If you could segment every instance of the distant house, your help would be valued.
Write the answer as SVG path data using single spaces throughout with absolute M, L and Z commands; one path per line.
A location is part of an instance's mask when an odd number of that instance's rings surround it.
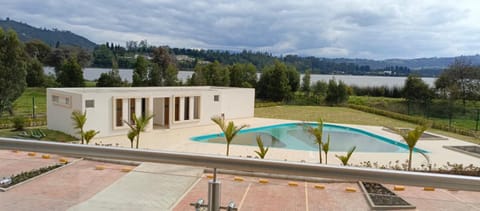
M 143 115 L 154 114 L 153 120 L 148 125 L 146 130 L 188 127 L 201 125 L 212 124 L 210 118 L 215 115 L 222 116 L 229 119 L 254 117 L 254 89 L 244 88 L 200 86 L 196 87 L 140 87 L 106 88 L 47 88 L 47 120 L 48 128 L 64 132 L 72 135 L 76 135 L 71 118 L 71 113 L 76 110 L 87 113 L 87 121 L 85 126 L 87 130 L 93 129 L 101 131 L 97 137 L 101 137 L 126 134 L 129 129 L 125 121 L 132 122 L 132 115 Z

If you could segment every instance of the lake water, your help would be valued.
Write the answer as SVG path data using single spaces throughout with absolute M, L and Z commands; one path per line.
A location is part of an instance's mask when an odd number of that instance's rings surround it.
M 337 80 L 342 80 L 345 84 L 350 85 L 354 85 L 362 87 L 368 86 L 372 86 L 403 87 L 406 77 L 398 77 L 376 76 L 367 76 L 345 75 L 329 75 L 311 74 L 311 85 L 317 81 L 323 81 L 327 82 L 334 77 Z M 104 68 L 84 68 L 84 78 L 87 80 L 95 80 L 99 78 L 102 73 L 110 71 L 112 69 Z M 119 69 L 119 72 L 123 80 L 131 82 L 133 69 Z M 178 78 L 183 81 L 186 81 L 194 72 L 188 71 L 179 71 Z M 428 85 L 432 87 L 436 78 L 428 77 L 422 78 Z M 45 67 L 44 69 L 46 73 L 54 73 L 54 69 L 51 67 Z M 261 76 L 259 72 L 258 77 Z M 303 77 L 303 73 L 301 76 Z

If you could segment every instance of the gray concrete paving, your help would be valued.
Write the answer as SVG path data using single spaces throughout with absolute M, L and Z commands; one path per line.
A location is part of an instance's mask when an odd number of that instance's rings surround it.
M 114 210 L 118 211 L 127 210 L 171 210 L 182 197 L 199 179 L 203 173 L 203 169 L 194 167 L 162 164 L 143 163 L 114 183 L 88 200 L 82 203 L 72 207 L 68 210 Z

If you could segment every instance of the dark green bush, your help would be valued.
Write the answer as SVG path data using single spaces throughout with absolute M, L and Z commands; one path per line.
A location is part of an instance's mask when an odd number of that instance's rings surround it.
M 22 116 L 16 116 L 11 119 L 11 120 L 13 124 L 13 127 L 15 131 L 20 131 L 24 129 L 25 125 L 25 118 Z

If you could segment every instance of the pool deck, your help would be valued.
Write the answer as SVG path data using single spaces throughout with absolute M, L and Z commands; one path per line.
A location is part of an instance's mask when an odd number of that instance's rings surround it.
M 211 124 L 212 125 L 175 129 L 156 129 L 142 133 L 140 143 L 140 148 L 156 149 L 160 150 L 185 152 L 224 155 L 226 150 L 226 144 L 221 144 L 198 142 L 190 140 L 191 137 L 221 132 L 217 125 Z M 478 165 L 480 159 L 472 156 L 446 149 L 442 146 L 465 145 L 475 145 L 475 144 L 436 134 L 444 139 L 436 140 L 421 140 L 417 143 L 416 147 L 427 151 L 431 164 L 437 167 L 441 167 L 447 164 L 447 162 L 467 165 L 472 164 Z M 399 163 L 405 163 L 408 157 L 408 153 L 382 153 L 354 152 L 349 162 L 355 165 L 367 161 L 376 162 L 380 165 L 385 165 Z M 314 163 L 318 161 L 318 151 L 291 150 L 289 149 L 271 148 L 267 154 L 266 159 L 277 160 L 302 161 Z M 260 118 L 249 118 L 247 119 L 234 119 L 235 125 L 247 124 L 250 128 L 278 124 L 296 122 L 300 121 Z M 401 142 L 402 138 L 398 135 L 387 131 L 380 126 L 349 125 L 345 124 L 335 124 L 357 128 L 383 136 Z M 255 157 L 254 150 L 258 150 L 256 146 L 246 146 L 230 144 L 230 156 L 239 156 L 243 157 L 250 156 Z M 129 147 L 130 143 L 126 136 L 117 136 L 95 139 L 92 143 L 96 143 L 118 145 L 124 147 Z M 420 167 L 427 164 L 425 157 L 418 153 L 414 153 L 412 167 Z M 330 152 L 328 156 L 328 164 L 339 165 L 340 161 L 335 156 L 335 154 L 344 154 L 344 152 Z

